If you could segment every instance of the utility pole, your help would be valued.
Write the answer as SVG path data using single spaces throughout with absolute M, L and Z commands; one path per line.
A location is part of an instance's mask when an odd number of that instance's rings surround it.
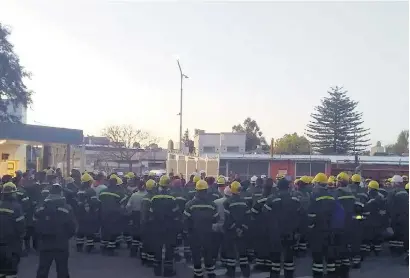
M 180 74 L 180 111 L 178 115 L 180 116 L 179 133 L 179 150 L 181 151 L 183 150 L 182 141 L 182 125 L 183 107 L 183 80 L 184 78 L 188 79 L 189 77 L 183 73 L 179 60 L 180 59 L 177 59 L 177 63 L 179 68 Z

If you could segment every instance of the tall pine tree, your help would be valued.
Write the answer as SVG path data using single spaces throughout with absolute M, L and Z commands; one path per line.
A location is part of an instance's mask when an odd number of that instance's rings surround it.
M 362 113 L 356 111 L 358 102 L 352 100 L 346 95 L 347 91 L 337 86 L 328 91 L 329 96 L 322 99 L 321 104 L 315 108 L 315 112 L 311 114 L 312 119 L 307 126 L 307 135 L 311 140 L 313 149 L 322 154 L 340 154 L 361 153 L 364 149 L 370 145 L 368 137 L 370 130 L 363 127 Z

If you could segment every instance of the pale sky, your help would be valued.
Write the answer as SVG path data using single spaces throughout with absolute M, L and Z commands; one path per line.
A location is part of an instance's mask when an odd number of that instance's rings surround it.
M 34 75 L 28 85 L 36 92 L 32 109 L 28 115 L 30 123 L 62 127 L 83 129 L 85 134 L 98 135 L 102 128 L 110 124 L 130 124 L 149 131 L 162 139 L 162 146 L 170 138 L 177 141 L 179 134 L 179 73 L 175 58 L 179 56 L 184 71 L 190 77 L 184 85 L 184 117 L 183 128 L 200 128 L 210 132 L 231 131 L 231 127 L 249 116 L 256 120 L 267 138 L 279 138 L 286 133 L 303 132 L 314 106 L 319 104 L 330 86 L 344 86 L 352 99 L 359 101 L 358 109 L 364 113 L 365 126 L 371 129 L 371 142 L 381 140 L 383 144 L 393 143 L 401 130 L 409 127 L 409 10 L 407 2 L 325 2 L 305 3 L 301 2 L 217 3 L 146 3 L 130 1 L 112 2 L 102 1 L 28 1 L 0 0 L 0 21 L 13 29 L 11 39 L 22 63 Z

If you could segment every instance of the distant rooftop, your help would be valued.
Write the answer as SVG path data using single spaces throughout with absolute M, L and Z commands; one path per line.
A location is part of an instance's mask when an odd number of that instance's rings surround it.
M 275 155 L 272 157 L 268 154 L 249 154 L 227 153 L 217 153 L 211 154 L 209 153 L 201 155 L 201 157 L 217 158 L 221 159 L 236 160 L 272 160 L 287 160 L 285 159 L 294 160 L 329 160 L 333 163 L 354 163 L 356 158 L 352 155 Z M 409 156 L 359 156 L 359 162 L 365 163 L 380 164 L 392 164 L 409 165 Z

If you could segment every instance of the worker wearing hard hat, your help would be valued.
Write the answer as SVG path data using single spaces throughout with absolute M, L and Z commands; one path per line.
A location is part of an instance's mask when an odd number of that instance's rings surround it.
M 152 219 L 149 218 L 150 213 L 149 211 L 151 203 L 151 199 L 156 195 L 156 182 L 152 179 L 150 179 L 145 182 L 145 188 L 147 193 L 142 200 L 141 205 L 141 227 L 142 247 L 140 250 L 140 256 L 142 265 L 152 266 L 154 259 L 154 251 L 153 246 L 155 238 L 152 233 L 153 231 L 153 226 Z
M 226 211 L 226 216 L 224 225 L 225 235 L 224 242 L 226 246 L 227 270 L 226 277 L 235 277 L 236 259 L 239 255 L 239 263 L 243 277 L 250 277 L 250 271 L 247 254 L 247 235 L 249 227 L 250 217 L 249 209 L 245 201 L 241 196 L 241 186 L 238 181 L 234 181 L 230 185 L 232 196 L 224 202 L 224 207 Z
M 328 178 L 324 173 L 320 173 L 315 176 L 316 187 L 315 191 L 312 195 L 312 201 L 309 207 L 308 213 L 310 234 L 312 235 L 310 239 L 310 245 L 312 252 L 312 258 L 313 262 L 312 267 L 312 277 L 322 277 L 324 269 L 323 261 L 325 258 L 327 265 L 327 271 L 329 276 L 335 276 L 335 260 L 333 251 L 329 248 L 329 243 L 335 239 L 332 237 L 334 227 L 329 224 L 333 222 L 332 217 L 334 213 L 336 204 L 335 198 L 328 192 L 327 186 Z
M 302 208 L 305 212 L 308 211 L 311 202 L 312 188 L 309 177 L 307 176 L 302 176 L 297 183 L 297 190 L 293 192 L 295 193 L 292 195 L 299 199 Z M 301 256 L 305 256 L 307 251 L 307 233 L 306 229 L 301 229 L 301 231 L 299 231 L 299 240 L 295 246 L 295 249 L 296 255 Z
M 409 194 L 405 189 L 403 183 L 403 178 L 398 175 L 394 175 L 391 180 L 392 187 L 392 191 L 389 193 L 387 201 L 388 202 L 389 214 L 391 218 L 391 226 L 394 232 L 394 238 L 389 242 L 391 251 L 394 254 L 401 255 L 404 251 L 408 250 L 409 234 L 409 229 L 408 231 L 409 223 Z
M 148 193 L 143 183 L 138 183 L 137 190 L 135 190 L 129 198 L 126 207 L 127 212 L 130 214 L 129 221 L 132 224 L 130 228 L 129 233 L 131 238 L 130 255 L 132 257 L 136 257 L 142 246 L 141 237 L 141 229 L 140 225 L 141 221 L 141 213 L 142 201 Z M 128 176 L 131 180 L 135 178 L 135 176 L 133 177 L 128 172 Z M 131 182 L 127 183 L 131 185 Z
M 362 177 L 358 174 L 354 174 L 351 178 L 351 184 L 348 185 L 350 190 L 352 193 L 356 198 L 359 201 L 363 204 L 367 203 L 367 202 L 369 198 L 367 193 L 366 192 L 366 187 L 362 187 L 361 185 L 362 183 Z
M 78 224 L 76 239 L 77 252 L 82 252 L 85 244 L 85 252 L 90 253 L 94 248 L 94 235 L 99 232 L 100 224 L 100 219 L 99 215 L 100 211 L 100 202 L 97 198 L 96 193 L 91 187 L 94 180 L 89 173 L 84 173 L 81 178 L 82 184 L 77 193 L 76 199 L 77 201 L 76 209 L 77 207 L 76 217 Z
M 365 250 L 365 255 L 369 254 L 371 250 L 371 246 L 373 246 L 375 254 L 378 255 L 382 250 L 383 237 L 383 233 L 388 226 L 388 219 L 386 203 L 383 196 L 378 192 L 380 187 L 377 181 L 372 180 L 367 184 L 369 200 L 364 207 L 364 215 L 366 218 L 366 232 L 363 237 L 363 243 Z
M 363 225 L 362 221 L 356 221 L 360 219 L 355 216 L 362 216 L 364 204 L 357 198 L 356 198 L 354 190 L 358 190 L 358 183 L 360 183 L 361 179 L 360 175 L 353 175 L 352 178 L 353 185 L 348 185 L 349 177 L 345 172 L 342 172 L 337 175 L 338 186 L 337 193 L 337 198 L 339 202 L 343 207 L 345 212 L 345 224 L 342 232 L 337 236 L 342 239 L 338 247 L 339 254 L 342 254 L 339 258 L 342 264 L 341 269 L 342 273 L 348 273 L 350 261 L 352 264 L 352 268 L 361 268 L 361 250 L 363 252 L 363 246 L 361 246 L 362 240 Z M 351 258 L 349 255 L 348 245 L 351 245 Z
M 125 206 L 127 198 L 119 186 L 122 184 L 122 180 L 116 175 L 112 174 L 109 179 L 107 189 L 102 191 L 99 196 L 101 204 L 101 231 L 102 237 L 101 242 L 103 249 L 103 254 L 106 255 L 113 256 L 118 255 L 115 253 L 115 249 L 117 246 L 117 237 L 122 233 L 123 211 L 123 207 Z
M 183 211 L 188 200 L 187 193 L 182 186 L 182 182 L 178 177 L 178 179 L 174 179 L 171 184 L 171 193 L 173 197 L 175 197 L 177 204 L 179 208 L 179 213 L 178 217 L 179 221 L 177 222 L 178 226 L 177 231 L 177 237 L 174 260 L 178 262 L 181 260 L 179 249 L 183 247 Z
M 272 266 L 272 264 L 270 257 L 270 249 L 266 242 L 266 238 L 269 238 L 268 231 L 265 229 L 267 220 L 265 216 L 262 212 L 262 210 L 267 200 L 273 193 L 273 180 L 270 178 L 268 178 L 263 186 L 262 197 L 257 200 L 251 209 L 252 215 L 252 220 L 250 226 L 250 232 L 251 244 L 254 248 L 255 258 L 255 263 L 254 270 L 266 272 L 269 272 Z M 274 194 L 276 195 L 276 191 Z
M 231 192 L 230 187 L 226 186 L 224 190 L 224 196 L 214 201 L 216 205 L 218 211 L 219 217 L 219 219 L 217 223 L 213 224 L 214 236 L 214 242 L 215 246 L 213 256 L 216 259 L 218 256 L 219 251 L 220 251 L 221 257 L 221 262 L 226 265 L 226 260 L 225 253 L 222 247 L 223 237 L 224 233 L 223 228 L 225 218 L 224 203 L 228 198 L 232 196 Z
M 7 182 L 1 186 L 1 195 L 0 210 L 5 211 L 11 211 L 11 213 L 2 213 L 2 227 L 0 230 L 0 238 L 6 239 L 2 241 L 3 246 L 1 247 L 3 254 L 12 254 L 9 256 L 2 255 L 2 258 L 0 272 L 0 277 L 17 277 L 18 268 L 18 264 L 20 260 L 20 250 L 21 246 L 20 241 L 24 234 L 25 230 L 25 218 L 20 204 L 16 201 L 15 196 L 17 189 L 15 185 L 11 182 Z
M 247 191 L 252 197 L 252 207 L 256 202 L 256 201 L 262 197 L 262 193 L 263 189 L 262 184 L 263 186 L 264 180 L 261 178 L 256 178 L 256 180 L 255 181 L 253 176 L 251 179 L 251 185 L 248 189 Z
M 213 177 L 206 177 L 205 180 L 208 184 L 209 190 L 208 188 L 209 198 L 213 201 L 222 197 L 223 195 L 219 192 L 218 188 L 215 183 L 215 178 Z
M 174 247 L 175 241 L 178 231 L 178 223 L 179 207 L 174 196 L 173 198 L 169 187 L 170 185 L 170 177 L 164 174 L 159 180 L 160 194 L 154 196 L 151 201 L 150 211 L 152 216 L 152 227 L 155 240 L 153 243 L 154 259 L 154 275 L 159 276 L 163 275 L 168 277 L 175 275 L 174 258 Z M 163 245 L 165 248 L 165 256 L 163 262 L 163 270 L 162 267 L 162 255 Z
M 187 233 L 189 234 L 194 270 L 194 277 L 203 277 L 202 263 L 201 259 L 203 254 L 205 270 L 208 277 L 215 278 L 214 250 L 213 241 L 214 237 L 213 228 L 212 230 L 213 224 L 217 223 L 219 216 L 217 208 L 215 203 L 209 199 L 208 189 L 209 189 L 208 183 L 204 180 L 199 180 L 196 184 L 196 194 L 195 198 L 188 202 L 184 211 L 185 220 L 184 221 Z
M 224 176 L 219 176 L 217 179 L 216 183 L 217 183 L 218 190 L 224 197 L 224 191 L 226 187 L 226 181 Z
M 271 267 L 268 271 L 270 272 L 270 278 L 280 278 L 282 255 L 283 253 L 284 277 L 293 277 L 295 266 L 293 252 L 293 248 L 295 243 L 293 239 L 295 234 L 300 231 L 303 223 L 303 209 L 302 209 L 298 198 L 292 196 L 289 190 L 289 181 L 286 179 L 280 179 L 277 184 L 278 190 L 275 196 L 272 196 L 268 198 L 264 207 L 264 212 L 265 218 L 268 223 L 267 228 L 267 236 L 273 248 L 269 248 L 271 257 L 272 258 Z
M 35 224 L 35 229 L 39 239 L 39 262 L 37 272 L 37 277 L 49 277 L 50 261 L 57 260 L 59 267 L 56 268 L 57 273 L 56 277 L 69 277 L 68 268 L 69 246 L 69 240 L 75 233 L 76 225 L 74 216 L 69 205 L 67 205 L 64 197 L 62 197 L 62 187 L 58 184 L 53 184 L 50 188 L 50 194 L 44 202 L 44 204 L 37 209 L 33 217 Z M 51 229 L 50 225 L 54 226 Z

